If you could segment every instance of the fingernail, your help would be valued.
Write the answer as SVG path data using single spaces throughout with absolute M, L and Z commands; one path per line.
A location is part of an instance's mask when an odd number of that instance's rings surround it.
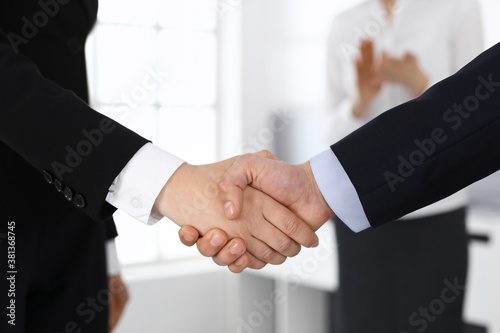
M 244 265 L 244 260 L 243 258 L 239 258 L 235 263 L 235 265 L 240 266 Z
M 314 248 L 318 246 L 319 245 L 319 241 L 316 241 L 312 246 L 312 248 Z
M 225 212 L 226 210 L 226 215 L 233 216 L 234 212 L 234 206 L 232 202 L 231 201 L 227 201 L 224 206 Z
M 195 240 L 195 238 L 192 234 L 188 233 L 184 233 L 184 235 L 183 235 L 185 240 L 188 240 L 186 241 L 191 242 Z
M 223 244 L 223 240 L 219 235 L 215 234 L 211 239 L 211 245 L 217 247 Z
M 241 244 L 235 243 L 230 246 L 230 250 L 231 254 L 238 255 L 243 253 L 243 249 L 242 246 L 239 245 Z

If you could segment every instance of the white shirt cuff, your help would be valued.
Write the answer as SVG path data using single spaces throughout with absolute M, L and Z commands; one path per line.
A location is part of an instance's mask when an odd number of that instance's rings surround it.
M 331 149 L 329 149 L 310 159 L 311 168 L 317 184 L 327 203 L 337 216 L 341 220 L 354 232 L 359 232 L 370 227 L 370 224 L 365 213 L 358 195 L 353 185 L 344 169 L 336 156 Z
M 115 241 L 114 239 L 111 239 L 106 241 L 106 253 L 107 271 L 107 275 L 110 276 L 116 275 L 120 274 L 120 266 L 117 253 Z
M 152 209 L 156 199 L 162 189 L 172 175 L 184 161 L 149 143 L 141 148 L 131 159 L 117 177 L 111 186 L 107 195 L 106 201 L 115 207 L 127 213 L 134 218 L 146 224 L 153 225 L 164 217 Z

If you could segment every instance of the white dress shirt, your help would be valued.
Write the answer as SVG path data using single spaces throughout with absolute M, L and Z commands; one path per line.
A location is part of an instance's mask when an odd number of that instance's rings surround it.
M 162 219 L 162 215 L 154 211 L 153 206 L 155 201 L 161 190 L 171 176 L 184 161 L 152 144 L 148 143 L 139 150 L 127 164 L 117 177 L 111 186 L 107 196 L 106 201 L 115 207 L 122 210 L 139 221 L 148 224 L 153 224 Z M 119 274 L 120 268 L 114 239 L 106 241 L 107 269 L 108 276 Z
M 111 239 L 106 241 L 105 252 L 106 250 L 107 276 L 119 275 L 120 273 L 120 265 L 117 253 L 116 244 L 114 239 Z
M 156 199 L 163 187 L 172 175 L 184 161 L 148 142 L 131 159 L 117 177 L 111 186 L 106 201 L 115 207 L 124 211 L 134 218 L 146 224 L 153 225 L 164 217 L 153 210 L 153 206 Z

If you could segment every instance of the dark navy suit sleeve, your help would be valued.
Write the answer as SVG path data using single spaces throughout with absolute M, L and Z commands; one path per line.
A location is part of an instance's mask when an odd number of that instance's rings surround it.
M 416 99 L 389 110 L 331 147 L 338 158 L 356 189 L 370 224 L 374 227 L 396 219 L 446 197 L 480 179 L 486 177 L 500 168 L 500 43 L 479 56 L 454 75 L 440 82 Z

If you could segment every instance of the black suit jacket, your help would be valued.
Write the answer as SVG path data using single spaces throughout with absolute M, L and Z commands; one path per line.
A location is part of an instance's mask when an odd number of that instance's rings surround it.
M 86 332 L 107 332 L 108 310 L 96 312 L 92 320 L 74 309 L 88 297 L 94 297 L 107 288 L 104 240 L 114 237 L 116 233 L 111 217 L 115 209 L 105 201 L 110 185 L 130 159 L 147 141 L 129 130 L 94 111 L 86 103 L 88 97 L 84 51 L 85 40 L 96 18 L 97 0 L 17 0 L 0 2 L 0 177 L 1 189 L 0 212 L 0 233 L 7 233 L 7 221 L 16 221 L 16 266 L 19 270 L 16 280 L 17 327 L 29 331 L 62 331 L 69 321 L 74 321 Z M 4 296 L 0 298 L 0 306 L 6 308 L 10 299 Z M 7 254 L 7 244 L 0 242 L 1 252 Z M 2 289 L 8 290 L 7 280 L 4 276 Z M 5 275 L 8 270 L 6 260 L 2 269 Z
M 4 1 L 0 5 L 0 175 L 2 182 L 2 211 L 12 219 L 53 218 L 69 216 L 79 210 L 83 211 L 93 220 L 109 220 L 116 209 L 104 201 L 114 179 L 139 148 L 146 143 L 145 139 L 91 109 L 86 102 L 88 97 L 84 51 L 85 40 L 96 19 L 97 0 L 50 0 L 44 1 L 24 0 L 20 1 Z
M 479 56 L 454 75 L 435 85 L 418 98 L 389 110 L 331 147 L 347 173 L 356 189 L 366 214 L 372 226 L 377 226 L 400 217 L 448 196 L 478 180 L 500 169 L 500 43 Z

